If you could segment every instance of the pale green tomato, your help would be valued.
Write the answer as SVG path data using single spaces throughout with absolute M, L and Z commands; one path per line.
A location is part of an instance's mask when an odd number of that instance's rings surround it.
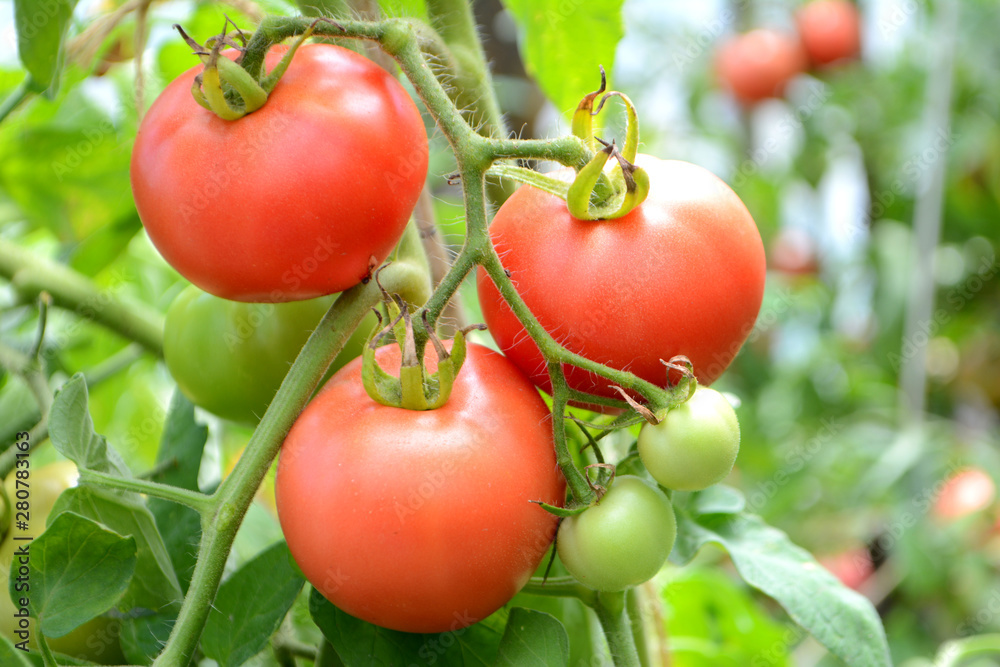
M 644 424 L 638 437 L 638 452 L 643 463 L 653 478 L 666 488 L 684 491 L 692 491 L 704 489 L 723 480 L 733 468 L 739 450 L 740 428 L 734 409 L 722 394 L 710 388 L 699 386 L 689 400 L 668 412 L 658 425 Z
M 556 541 L 558 554 L 569 573 L 583 584 L 600 591 L 618 591 L 641 584 L 654 576 L 663 566 L 672 549 L 676 535 L 676 521 L 671 502 L 662 491 L 639 477 L 621 476 L 616 478 L 602 499 L 582 513 L 562 520 Z

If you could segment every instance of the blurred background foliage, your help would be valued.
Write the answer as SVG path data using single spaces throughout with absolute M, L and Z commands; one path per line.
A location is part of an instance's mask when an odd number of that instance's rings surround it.
M 602 12 L 576 12 L 583 0 L 535 3 L 482 0 L 474 4 L 508 128 L 524 138 L 565 134 L 567 115 L 580 95 L 595 87 L 598 61 L 639 107 L 645 153 L 703 164 L 733 186 L 759 225 L 770 258 L 767 292 L 757 327 L 719 386 L 738 400 L 744 441 L 732 482 L 747 494 L 750 507 L 815 554 L 846 582 L 873 599 L 884 619 L 895 662 L 932 654 L 945 639 L 1000 630 L 1000 519 L 993 481 L 1000 477 L 1000 291 L 996 263 L 1000 224 L 1000 4 L 993 0 L 959 1 L 951 86 L 930 86 L 948 40 L 943 1 L 864 0 L 862 60 L 795 78 L 784 96 L 743 110 L 717 82 L 712 63 L 718 43 L 736 31 L 763 25 L 792 29 L 794 0 L 723 1 L 636 0 L 598 3 Z M 134 13 L 105 31 L 102 22 L 127 3 L 120 0 L 80 0 L 74 16 L 63 84 L 55 99 L 33 98 L 0 124 L 0 236 L 88 275 L 107 293 L 141 301 L 162 312 L 186 283 L 157 256 L 144 235 L 131 198 L 127 167 L 137 124 Z M 655 585 L 674 665 L 747 665 L 751 656 L 768 655 L 765 664 L 835 664 L 817 645 L 801 636 L 775 606 L 740 584 L 719 552 L 707 551 L 690 568 L 664 572 Z M 54 387 L 78 370 L 92 374 L 91 408 L 96 426 L 138 472 L 153 466 L 173 383 L 161 362 L 87 319 L 53 309 L 44 354 Z M 172 1 L 152 5 L 143 57 L 143 103 L 148 105 L 165 83 L 197 63 L 170 25 L 180 23 L 198 39 L 217 33 L 226 15 L 247 28 L 264 12 L 296 13 L 298 7 L 278 0 Z M 434 149 L 429 182 L 440 227 L 453 248 L 463 239 L 460 191 L 443 178 L 455 165 L 442 137 L 429 126 Z M 250 437 L 250 430 L 201 413 L 212 433 L 201 474 L 203 487 L 214 485 Z M 0 432 L 5 442 L 38 419 L 31 395 L 17 375 L 0 374 Z M 0 282 L 0 335 L 7 346 L 30 349 L 36 326 L 35 307 Z M 941 229 L 929 261 L 917 254 L 916 212 L 937 178 L 944 179 Z M 10 2 L 0 3 L 0 99 L 11 93 L 22 80 Z M 234 550 L 234 566 L 281 537 L 274 515 L 262 506 L 251 513 Z M 596 636 L 580 610 L 561 612 L 587 646 Z M 565 34 L 586 46 L 572 63 L 557 58 L 567 47 L 545 42 Z M 926 383 L 926 402 L 903 389 L 902 371 Z M 387 14 L 421 14 L 421 2 L 384 3 Z M 293 621 L 304 640 L 317 632 L 299 604 Z M 529 40 L 541 11 L 560 28 Z M 948 481 L 966 467 L 981 471 L 978 486 Z M 473 288 L 461 292 L 469 320 L 479 319 Z M 620 136 L 623 120 L 612 111 L 604 136 Z M 923 293 L 912 286 L 930 274 L 933 288 Z M 949 119 L 931 111 L 943 94 Z M 40 461 L 55 454 L 48 447 L 37 450 Z M 914 311 L 932 316 L 906 324 Z

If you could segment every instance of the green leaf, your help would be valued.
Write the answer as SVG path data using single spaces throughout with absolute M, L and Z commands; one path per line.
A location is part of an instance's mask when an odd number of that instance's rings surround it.
M 64 57 L 63 41 L 77 0 L 14 0 L 15 23 L 17 31 L 19 58 L 33 79 L 33 87 L 37 92 L 48 91 L 50 98 L 58 86 L 59 75 Z
M 172 630 L 180 609 L 180 602 L 175 602 L 155 610 L 135 610 L 130 617 L 122 619 L 120 641 L 123 652 L 130 663 L 149 665 L 162 650 Z
M 511 13 L 522 30 L 520 49 L 528 71 L 560 111 L 568 114 L 574 110 L 584 95 L 597 89 L 600 82 L 599 66 L 603 66 L 610 76 L 613 68 L 616 48 L 624 33 L 622 9 L 625 0 L 589 0 L 585 2 L 568 2 L 564 0 L 504 0 L 504 4 Z
M 721 484 L 717 484 L 694 494 L 692 500 L 695 510 L 695 514 L 701 515 L 716 514 L 734 514 L 743 511 L 746 505 L 746 501 L 744 497 L 738 490 Z
M 122 494 L 107 490 L 88 487 L 74 487 L 66 490 L 59 498 L 50 516 L 55 516 L 62 512 L 71 511 L 92 519 L 123 535 L 130 535 L 135 539 L 137 547 L 137 559 L 134 578 L 118 606 L 130 613 L 145 610 L 155 610 L 183 596 L 169 557 L 152 515 L 141 497 L 136 494 Z
M 493 665 L 507 618 L 507 611 L 502 609 L 481 622 L 455 631 L 436 634 L 421 634 L 401 632 L 376 626 L 356 618 L 338 609 L 313 588 L 309 603 L 312 617 L 345 665 L 410 665 L 415 655 L 424 663 L 444 667 L 463 667 L 467 665 Z
M 191 490 L 198 491 L 198 474 L 209 429 L 195 421 L 193 404 L 177 390 L 173 397 L 165 423 L 156 462 L 157 467 L 167 466 L 151 480 Z M 201 537 L 201 518 L 198 512 L 191 508 L 158 498 L 150 498 L 148 503 L 162 537 L 182 589 L 186 592 L 197 558 L 196 546 Z
M 885 632 L 875 608 L 867 598 L 844 586 L 806 551 L 792 543 L 784 533 L 766 524 L 760 517 L 750 514 L 698 514 L 696 503 L 675 504 L 679 535 L 670 559 L 680 565 L 689 562 L 704 544 L 715 543 L 726 549 L 739 573 L 748 584 L 776 600 L 795 622 L 849 666 L 868 667 L 891 666 L 891 662 Z
M 56 517 L 38 539 L 19 545 L 12 562 L 9 586 L 12 599 L 23 597 L 32 616 L 39 619 L 42 634 L 52 637 L 60 637 L 107 610 L 116 603 L 128 587 L 136 565 L 136 540 L 131 537 L 123 537 L 102 527 L 93 521 L 72 512 L 65 512 Z M 17 591 L 19 568 L 27 560 L 30 593 Z
M 0 665 L 7 667 L 32 667 L 31 662 L 28 661 L 23 651 L 16 649 L 9 639 L 0 633 Z
M 214 659 L 223 667 L 237 667 L 264 649 L 303 587 L 305 579 L 293 559 L 286 543 L 281 542 L 268 549 L 246 564 L 222 584 L 213 604 L 202 639 L 202 648 L 206 655 Z
M 76 463 L 79 467 L 128 478 L 132 477 L 130 470 L 115 450 L 109 447 L 105 438 L 95 432 L 94 425 L 88 410 L 88 393 L 84 376 L 78 373 L 56 391 L 51 409 L 49 425 L 50 438 L 57 451 Z
M 556 618 L 544 612 L 517 607 L 511 609 L 506 628 L 500 642 L 496 665 L 509 665 L 517 667 L 553 667 L 569 664 L 569 638 L 565 628 Z

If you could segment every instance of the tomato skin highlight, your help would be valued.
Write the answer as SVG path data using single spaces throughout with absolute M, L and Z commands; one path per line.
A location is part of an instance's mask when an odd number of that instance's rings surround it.
M 472 343 L 446 406 L 422 412 L 384 406 L 371 400 L 362 387 L 360 358 L 338 372 L 296 421 L 281 449 L 276 480 L 277 513 L 291 552 L 313 586 L 343 611 L 377 625 L 407 632 L 440 632 L 458 629 L 485 618 L 508 601 L 525 584 L 550 546 L 558 520 L 530 500 L 562 506 L 566 486 L 555 461 L 549 411 L 531 383 L 504 356 Z M 388 372 L 398 371 L 400 354 L 396 345 L 379 348 L 375 356 Z M 428 369 L 436 367 L 429 352 Z
M 672 504 L 663 492 L 650 483 L 638 477 L 625 475 L 616 478 L 600 502 L 581 513 L 563 520 L 559 528 L 557 546 L 559 557 L 572 576 L 585 585 L 600 591 L 619 591 L 641 584 L 656 575 L 671 552 L 676 536 L 676 521 Z
M 151 240 L 167 262 L 194 284 L 216 296 L 239 301 L 277 302 L 313 298 L 349 289 L 368 275 L 371 258 L 381 264 L 399 239 L 425 182 L 429 147 L 420 113 L 402 86 L 387 73 L 360 55 L 334 45 L 314 44 L 301 47 L 263 108 L 235 121 L 225 121 L 196 103 L 191 94 L 192 80 L 203 68 L 194 67 L 171 82 L 150 108 L 140 125 L 132 154 L 131 181 L 138 211 Z M 288 47 L 278 45 L 267 54 L 266 66 L 273 69 Z
M 818 67 L 828 66 L 838 62 L 856 59 L 860 55 L 861 43 L 860 15 L 857 8 L 853 3 L 846 0 L 818 0 L 807 4 L 796 12 L 796 22 L 803 46 L 811 62 Z
M 582 221 L 571 216 L 563 200 L 526 185 L 518 189 L 497 213 L 490 230 L 493 243 L 518 292 L 542 326 L 570 351 L 614 368 L 625 369 L 660 387 L 667 383 L 667 370 L 660 361 L 682 354 L 690 357 L 699 383 L 708 385 L 723 373 L 751 331 L 762 301 L 766 269 L 763 246 L 757 227 L 739 197 L 720 179 L 697 165 L 640 155 L 637 164 L 648 170 L 653 188 L 645 203 L 618 220 Z M 543 357 L 481 267 L 478 273 L 479 298 L 488 329 L 503 352 L 543 390 L 552 391 Z M 602 396 L 620 398 L 607 381 L 580 368 L 566 366 L 567 379 L 571 388 Z
M 767 98 L 782 96 L 788 82 L 806 69 L 807 61 L 806 55 L 798 38 L 769 28 L 761 28 L 727 39 L 716 52 L 715 67 L 717 76 L 734 97 L 745 106 L 751 106 Z

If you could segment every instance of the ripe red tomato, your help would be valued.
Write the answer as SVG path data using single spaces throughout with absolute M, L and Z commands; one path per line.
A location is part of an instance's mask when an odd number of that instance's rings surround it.
M 996 496 L 996 487 L 991 477 L 982 469 L 973 467 L 954 474 L 946 480 L 932 508 L 933 515 L 943 520 L 956 520 L 987 508 L 992 504 Z
M 409 632 L 437 632 L 455 630 L 485 618 L 514 596 L 535 570 L 555 535 L 558 520 L 530 500 L 562 505 L 566 486 L 555 461 L 549 411 L 531 383 L 505 357 L 473 343 L 447 403 L 439 409 L 422 412 L 384 406 L 373 401 L 362 387 L 360 358 L 340 370 L 298 418 L 282 447 L 276 481 L 276 498 L 280 523 L 293 556 L 313 586 L 343 611 L 377 625 Z M 386 370 L 398 369 L 400 356 L 396 345 L 379 348 L 376 358 Z
M 860 51 L 860 17 L 856 5 L 847 0 L 817 0 L 807 4 L 796 13 L 796 21 L 803 46 L 811 62 L 817 66 L 825 66 L 842 60 L 855 59 Z
M 721 45 L 717 52 L 715 65 L 717 76 L 742 104 L 749 106 L 769 97 L 781 97 L 789 81 L 804 70 L 806 65 L 806 57 L 798 38 L 775 30 L 761 28 L 732 38 Z
M 647 201 L 626 216 L 615 220 L 580 221 L 569 214 L 565 201 L 532 187 L 520 187 L 497 213 L 490 230 L 495 247 L 521 296 L 543 327 L 571 351 L 615 368 L 625 369 L 656 385 L 665 386 L 668 372 L 659 360 L 682 354 L 691 358 L 698 381 L 707 386 L 725 370 L 752 329 L 762 299 L 766 270 L 762 242 L 757 227 L 739 197 L 715 175 L 693 164 L 639 155 L 638 164 L 648 171 L 652 187 Z M 487 326 L 503 352 L 542 389 L 552 391 L 542 356 L 482 268 L 478 275 L 479 298 Z M 567 379 L 572 388 L 602 396 L 619 397 L 604 379 L 575 367 L 566 367 Z
M 863 546 L 857 546 L 834 555 L 830 555 L 819 559 L 820 563 L 833 574 L 846 586 L 858 591 L 874 572 L 874 565 L 870 554 L 867 548 Z
M 334 45 L 318 44 L 301 47 L 264 107 L 236 121 L 225 121 L 197 104 L 191 94 L 192 80 L 203 68 L 194 67 L 169 84 L 142 120 L 132 154 L 131 179 L 138 212 L 154 245 L 174 268 L 203 290 L 231 300 L 275 302 L 306 299 L 342 291 L 359 283 L 368 273 L 371 259 L 381 263 L 399 239 L 423 185 L 427 171 L 428 145 L 420 113 L 402 86 L 386 72 L 358 54 Z M 267 55 L 266 66 L 274 67 L 288 48 L 276 45 Z

